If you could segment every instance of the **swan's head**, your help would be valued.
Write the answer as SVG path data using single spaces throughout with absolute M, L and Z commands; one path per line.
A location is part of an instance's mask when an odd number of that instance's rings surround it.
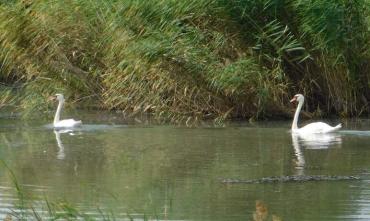
M 300 103 L 304 101 L 304 96 L 301 94 L 298 94 L 294 95 L 294 97 L 290 100 L 291 104 L 292 102 L 296 102 Z
M 59 101 L 65 100 L 64 99 L 64 98 L 63 94 L 61 94 L 57 93 L 59 94 L 55 94 L 56 99 Z
M 55 96 L 50 96 L 48 100 L 53 100 L 64 101 L 64 97 L 63 94 L 58 94 L 60 93 L 53 95 Z

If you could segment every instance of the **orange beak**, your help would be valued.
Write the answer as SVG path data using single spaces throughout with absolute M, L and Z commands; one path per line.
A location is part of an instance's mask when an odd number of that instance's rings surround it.
M 52 101 L 56 100 L 56 96 L 52 95 L 53 96 L 49 96 L 47 99 L 47 101 Z
M 297 99 L 298 98 L 294 97 L 290 100 L 290 103 L 297 101 Z

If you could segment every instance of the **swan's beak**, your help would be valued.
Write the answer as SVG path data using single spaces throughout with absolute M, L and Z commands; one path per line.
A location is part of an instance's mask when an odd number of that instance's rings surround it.
M 296 97 L 292 97 L 294 98 L 290 100 L 290 103 L 292 103 L 298 100 L 297 99 Z
M 56 100 L 56 96 L 52 95 L 54 96 L 49 96 L 47 99 L 47 101 L 52 101 Z

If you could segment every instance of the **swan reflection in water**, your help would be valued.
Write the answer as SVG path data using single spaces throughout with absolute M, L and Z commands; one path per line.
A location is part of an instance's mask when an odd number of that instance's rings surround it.
M 61 132 L 56 130 L 54 130 L 54 132 L 57 144 L 59 149 L 57 155 L 57 159 L 61 160 L 65 159 L 64 145 L 63 144 L 60 137 Z
M 59 149 L 57 155 L 57 159 L 62 160 L 66 159 L 65 158 L 64 146 L 61 140 L 61 135 L 59 134 L 67 133 L 71 135 L 75 135 L 73 134 L 73 130 L 69 129 L 66 129 L 62 130 L 54 130 L 54 132 L 57 144 Z
M 296 157 L 296 170 L 297 168 L 299 174 L 301 175 L 306 164 L 303 152 L 303 148 L 308 149 L 328 149 L 328 148 L 341 145 L 342 141 L 342 138 L 340 134 L 336 133 L 322 133 L 302 134 L 292 133 L 292 143 L 294 148 L 294 152 Z

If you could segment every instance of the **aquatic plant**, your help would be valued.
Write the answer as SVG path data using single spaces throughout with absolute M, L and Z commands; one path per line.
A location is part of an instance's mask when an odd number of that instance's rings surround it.
M 74 0 L 62 1 L 15 1 L 0 2 L 0 78 L 3 83 L 0 88 L 0 104 L 14 106 L 26 116 L 34 112 L 47 111 L 49 106 L 45 98 L 58 92 L 64 93 L 75 107 L 88 107 L 119 110 L 130 115 L 150 113 L 159 118 L 179 122 L 191 123 L 200 119 L 255 118 L 285 116 L 291 112 L 287 107 L 289 97 L 298 92 L 304 93 L 308 100 L 308 110 L 320 114 L 339 114 L 343 117 L 369 113 L 370 88 L 369 73 L 369 51 L 367 47 L 369 36 L 368 23 L 369 7 L 366 0 L 350 1 L 321 0 L 313 2 L 290 0 L 234 0 L 189 0 L 179 1 L 163 0 L 141 1 L 137 0 L 79 1 Z
M 79 208 L 72 204 L 64 200 L 52 201 L 48 200 L 48 198 L 44 198 L 40 196 L 34 196 L 26 192 L 22 185 L 18 181 L 17 177 L 12 170 L 7 164 L 4 160 L 0 160 L 0 165 L 4 167 L 8 173 L 11 182 L 13 186 L 16 193 L 17 201 L 15 201 L 14 208 L 10 208 L 10 210 L 4 220 L 8 221 L 15 220 L 37 220 L 39 221 L 46 220 L 103 220 L 107 221 L 111 220 L 115 220 L 115 216 L 112 212 L 108 212 L 103 210 L 98 207 L 96 209 L 96 214 L 92 215 L 89 215 L 80 210 Z

